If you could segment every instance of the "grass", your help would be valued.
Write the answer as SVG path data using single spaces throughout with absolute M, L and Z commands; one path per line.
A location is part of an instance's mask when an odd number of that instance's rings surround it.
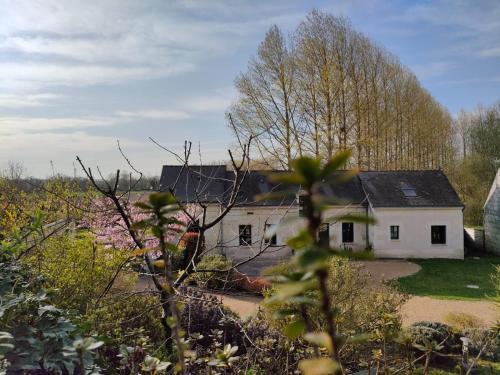
M 471 256 L 461 260 L 438 259 L 416 260 L 411 260 L 421 266 L 421 270 L 417 273 L 413 275 L 401 278 L 396 282 L 400 289 L 408 294 L 420 296 L 427 296 L 441 299 L 460 300 L 493 300 L 495 293 L 494 286 L 491 277 L 494 271 L 496 265 L 500 265 L 500 257 L 496 256 L 486 255 L 475 259 Z M 468 288 L 467 285 L 476 285 L 480 287 L 476 289 Z

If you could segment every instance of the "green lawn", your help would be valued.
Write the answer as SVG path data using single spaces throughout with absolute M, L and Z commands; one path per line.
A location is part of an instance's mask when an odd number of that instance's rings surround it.
M 433 259 L 425 260 L 410 260 L 418 264 L 423 268 L 419 272 L 413 275 L 399 279 L 397 283 L 401 290 L 412 295 L 426 296 L 443 299 L 478 300 L 492 300 L 495 292 L 491 278 L 495 265 L 500 265 L 500 257 L 488 255 L 475 259 L 472 257 L 468 257 L 463 260 Z M 467 287 L 467 285 L 477 285 L 480 289 L 472 289 Z

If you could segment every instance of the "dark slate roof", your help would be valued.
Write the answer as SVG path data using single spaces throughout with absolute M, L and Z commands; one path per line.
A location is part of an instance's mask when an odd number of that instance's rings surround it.
M 370 171 L 362 172 L 356 177 L 346 182 L 339 184 L 324 184 L 321 189 L 328 195 L 338 199 L 339 204 L 346 204 L 350 203 L 367 205 L 367 197 L 373 207 L 464 207 L 443 171 L 433 171 Z M 160 191 L 169 191 L 173 186 L 175 195 L 183 202 L 193 202 L 197 200 L 207 203 L 218 203 L 227 201 L 231 188 L 234 175 L 223 164 L 213 166 L 190 166 L 189 173 L 183 166 L 164 166 L 160 182 Z M 238 205 L 257 206 L 273 206 L 297 204 L 296 197 L 300 187 L 269 182 L 266 176 L 269 171 L 250 171 L 241 187 L 238 197 Z M 256 201 L 255 197 L 260 194 L 283 191 L 292 191 L 293 195 L 271 199 L 264 201 Z M 414 188 L 417 197 L 406 197 L 401 188 Z
M 169 191 L 172 189 L 177 198 L 183 202 L 192 202 L 198 200 L 205 203 L 213 203 L 220 202 L 225 198 L 227 187 L 227 173 L 225 165 L 192 166 L 188 169 L 182 166 L 175 166 L 167 165 L 163 167 L 160 183 L 160 191 Z
M 291 185 L 270 182 L 267 178 L 269 171 L 250 171 L 247 175 L 245 180 L 242 185 L 237 199 L 238 205 L 267 206 L 271 206 L 290 205 L 295 203 L 297 195 L 300 187 Z M 266 200 L 255 200 L 256 196 L 269 193 L 291 193 L 288 196 L 278 197 Z M 281 173 L 279 172 L 271 172 L 274 173 Z
M 438 170 L 426 170 L 424 171 L 369 171 L 360 173 L 359 178 L 371 204 L 375 207 L 463 207 L 463 204 L 449 181 L 442 171 Z M 406 197 L 401 188 L 413 188 L 416 193 L 416 197 Z
M 339 183 L 340 182 L 334 183 L 326 184 L 321 187 L 322 192 L 328 196 L 336 198 L 338 200 L 338 204 L 359 204 L 363 205 L 367 204 L 366 200 L 366 196 L 363 190 L 360 179 L 358 177 L 354 177 L 347 181 Z M 336 176 L 336 175 L 341 176 L 344 172 L 339 172 L 333 173 L 334 181 Z

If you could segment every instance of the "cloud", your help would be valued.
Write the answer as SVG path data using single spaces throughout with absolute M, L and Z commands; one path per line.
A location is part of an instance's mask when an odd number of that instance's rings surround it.
M 201 112 L 223 112 L 227 110 L 231 103 L 236 97 L 236 90 L 231 87 L 226 88 L 214 90 L 212 94 L 203 96 L 198 96 L 188 100 L 188 108 L 194 111 Z
M 485 58 L 496 57 L 500 57 L 500 47 L 496 47 L 492 48 L 485 49 L 478 51 L 478 55 L 481 57 Z
M 189 118 L 190 116 L 189 114 L 183 111 L 179 110 L 170 110 L 152 109 L 147 110 L 131 111 L 119 111 L 115 113 L 120 117 L 137 119 L 141 118 L 143 119 L 164 120 L 180 120 Z
M 84 131 L 78 131 L 70 133 L 45 132 L 23 133 L 0 136 L 0 161 L 12 160 L 22 163 L 28 169 L 28 174 L 42 177 L 51 169 L 49 164 L 53 161 L 56 172 L 72 175 L 76 155 L 80 155 L 93 167 L 98 164 L 105 170 L 116 170 L 117 166 L 123 166 L 117 162 L 117 149 L 116 138 L 104 136 L 92 135 Z M 133 140 L 129 139 L 120 139 L 120 145 L 128 149 L 132 149 L 140 145 Z M 0 162 L 0 169 L 4 167 Z M 78 174 L 82 173 L 77 169 Z
M 31 132 L 52 131 L 74 129 L 92 128 L 97 127 L 110 126 L 115 123 L 112 118 L 102 117 L 65 117 L 53 118 L 45 117 L 41 118 L 31 117 L 0 117 L 0 132 L 1 138 L 7 135 L 17 135 Z
M 272 24 L 272 18 L 288 16 L 286 1 L 257 8 L 242 2 L 227 1 L 207 7 L 204 2 L 194 1 L 175 2 L 153 1 L 144 2 L 111 0 L 107 1 L 64 1 L 48 0 L 41 2 L 0 0 L 0 53 L 0 69 L 3 73 L 0 79 L 0 84 L 17 88 L 42 88 L 49 85 L 79 86 L 122 83 L 134 80 L 143 80 L 173 76 L 196 70 L 201 64 L 214 57 L 233 53 L 244 42 L 245 38 Z
M 57 99 L 61 98 L 61 95 L 59 95 L 48 93 L 35 93 L 31 94 L 0 94 L 0 108 L 17 108 L 36 107 L 49 106 Z
M 0 70 L 3 78 L 0 78 L 0 82 L 5 81 L 12 86 L 23 87 L 22 83 L 26 83 L 26 87 L 35 87 L 51 85 L 74 86 L 82 86 L 100 84 L 104 84 L 123 83 L 128 80 L 141 79 L 149 79 L 162 76 L 164 77 L 177 74 L 182 71 L 187 71 L 193 68 L 191 65 L 180 65 L 169 67 L 168 66 L 156 69 L 150 69 L 143 67 L 119 67 L 99 65 L 75 65 L 44 63 L 0 63 Z
M 429 62 L 431 63 L 420 64 L 416 64 L 409 66 L 412 70 L 420 80 L 425 80 L 430 78 L 437 77 L 449 72 L 453 68 L 453 64 L 446 62 Z

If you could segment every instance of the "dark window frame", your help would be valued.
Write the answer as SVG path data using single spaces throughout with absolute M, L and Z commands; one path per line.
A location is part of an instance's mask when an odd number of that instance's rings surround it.
M 246 224 L 248 225 L 239 225 L 239 245 L 242 246 L 251 246 L 252 244 L 252 225 Z
M 270 237 L 267 236 L 266 233 L 268 230 L 276 226 L 276 224 L 272 224 L 266 223 L 265 225 L 264 242 L 266 245 L 273 246 L 277 246 L 277 234 L 276 232 Z
M 431 228 L 431 244 L 441 245 L 446 244 L 446 225 L 432 225 Z
M 391 225 L 390 228 L 390 239 L 393 240 L 399 240 L 400 238 L 400 226 L 398 225 Z
M 352 222 L 342 222 L 342 243 L 353 243 L 354 241 L 354 223 Z

